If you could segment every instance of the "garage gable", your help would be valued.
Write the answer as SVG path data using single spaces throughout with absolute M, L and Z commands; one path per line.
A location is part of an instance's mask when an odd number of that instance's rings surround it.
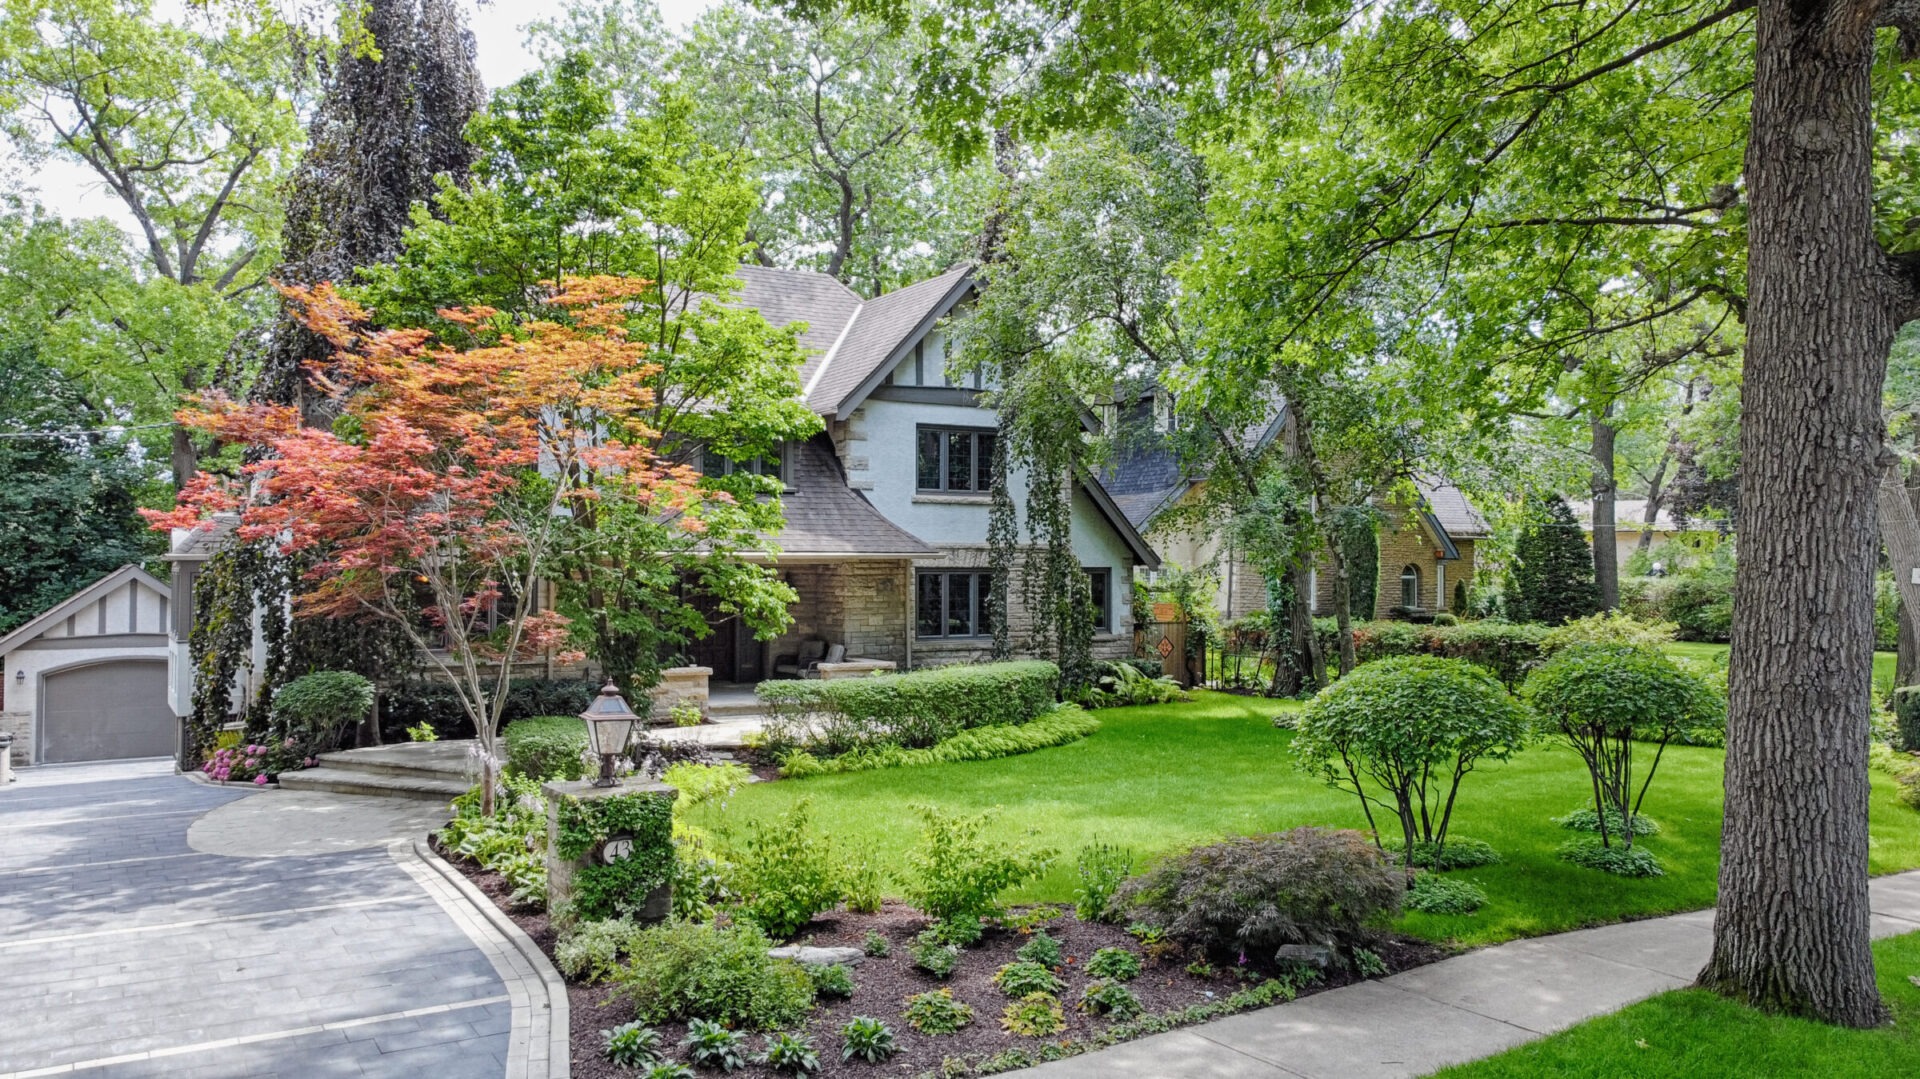
M 0 639 L 0 657 L 23 648 L 107 646 L 111 638 L 160 637 L 163 644 L 171 600 L 169 586 L 131 563 L 78 592 Z

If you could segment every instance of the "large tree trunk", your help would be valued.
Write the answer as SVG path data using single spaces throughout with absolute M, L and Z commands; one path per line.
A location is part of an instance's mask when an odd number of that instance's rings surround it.
M 1740 555 L 1735 585 L 1722 856 L 1713 955 L 1699 984 L 1760 1007 L 1862 1028 L 1886 1021 L 1869 950 L 1867 729 L 1873 640 L 1872 591 L 1878 536 L 1874 499 L 1881 469 L 1881 390 L 1888 353 L 1906 297 L 1875 241 L 1872 221 L 1870 72 L 1873 20 L 1842 0 L 1758 0 L 1752 130 L 1748 150 L 1750 311 L 1742 428 Z
M 1342 547 L 1343 537 L 1331 534 L 1326 543 L 1334 575 L 1332 600 L 1337 627 L 1338 647 L 1338 674 L 1343 677 L 1357 666 L 1351 618 L 1352 600 L 1351 578 L 1346 553 Z
M 1591 541 L 1595 578 L 1602 611 L 1618 607 L 1619 583 L 1616 538 L 1615 504 L 1617 485 L 1615 478 L 1615 454 L 1616 430 L 1608 420 L 1613 407 L 1609 404 L 1594 415 L 1590 422 L 1592 470 L 1591 479 L 1592 504 L 1591 523 Z

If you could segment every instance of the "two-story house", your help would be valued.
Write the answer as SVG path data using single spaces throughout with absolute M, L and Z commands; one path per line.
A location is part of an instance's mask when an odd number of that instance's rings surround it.
M 948 325 L 976 292 L 966 266 L 866 301 L 831 277 L 813 272 L 747 266 L 738 303 L 756 308 L 774 324 L 806 323 L 802 341 L 811 350 L 800 374 L 807 404 L 825 421 L 825 432 L 783 454 L 785 530 L 777 537 L 779 570 L 799 595 L 790 629 L 774 642 L 758 642 L 733 619 L 715 622 L 716 632 L 693 646 L 693 658 L 721 681 L 751 682 L 770 675 L 775 657 L 796 654 L 807 639 L 844 645 L 848 654 L 913 667 L 985 659 L 991 644 L 987 530 L 995 415 L 982 401 L 978 377 L 955 380 L 947 369 Z M 1073 493 L 1071 542 L 1091 585 L 1098 657 L 1118 658 L 1132 653 L 1130 584 L 1135 568 L 1157 566 L 1157 556 L 1095 476 L 1087 475 Z M 1013 638 L 1019 642 L 1029 624 L 1017 589 L 1008 599 Z M 1025 505 L 1025 477 L 1017 471 L 1011 480 L 1015 505 Z

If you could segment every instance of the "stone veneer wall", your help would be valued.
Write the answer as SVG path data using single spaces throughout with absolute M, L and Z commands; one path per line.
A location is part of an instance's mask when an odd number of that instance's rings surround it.
M 884 660 L 905 666 L 907 661 L 911 587 L 911 569 L 905 561 L 868 561 L 837 564 L 797 565 L 783 572 L 800 597 L 789 610 L 793 620 L 787 631 L 767 645 L 770 670 L 773 657 L 797 654 L 802 642 L 813 639 L 846 645 L 848 658 Z
M 958 639 L 916 638 L 913 647 L 913 666 L 917 668 L 962 663 L 991 662 L 991 637 Z M 1092 650 L 1095 659 L 1119 660 L 1133 655 L 1130 594 L 1131 586 L 1122 568 L 1114 587 L 1113 632 L 1096 633 Z M 914 570 L 983 570 L 989 568 L 989 550 L 983 545 L 942 546 L 945 558 L 920 560 L 914 564 Z M 1017 652 L 1032 633 L 1033 621 L 1023 601 L 1019 567 L 1016 563 L 1008 610 L 1011 637 Z
M 1474 570 L 1473 543 L 1469 540 L 1456 540 L 1455 545 L 1461 554 L 1461 558 L 1446 563 L 1445 595 L 1437 594 L 1437 569 L 1439 562 L 1435 556 L 1436 544 L 1423 527 L 1382 529 L 1379 542 L 1379 586 L 1374 613 L 1375 618 L 1389 618 L 1391 609 L 1401 605 L 1400 577 L 1404 566 L 1411 564 L 1419 568 L 1421 607 L 1432 611 L 1451 610 L 1451 594 L 1456 583 L 1466 583 L 1471 590 Z
M 33 746 L 33 717 L 31 713 L 20 711 L 0 712 L 0 731 L 11 733 L 14 737 L 11 753 L 12 764 L 23 767 L 31 763 Z

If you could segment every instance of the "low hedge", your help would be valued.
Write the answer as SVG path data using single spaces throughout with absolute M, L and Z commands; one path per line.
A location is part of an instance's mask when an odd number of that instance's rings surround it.
M 1054 707 L 1060 669 L 1041 660 L 934 668 L 905 674 L 829 680 L 808 680 L 762 683 L 757 690 L 769 713 L 764 746 L 778 756 L 804 749 L 818 756 L 838 755 L 857 749 L 886 745 L 925 749 L 975 727 L 1025 725 Z
M 970 729 L 925 749 L 907 749 L 893 744 L 860 749 L 823 759 L 803 750 L 791 752 L 781 759 L 781 774 L 789 778 L 872 770 L 884 768 L 995 759 L 1062 745 L 1084 738 L 1098 730 L 1101 723 L 1079 706 L 1064 703 L 1046 715 L 1022 725 L 995 725 Z
M 1396 656 L 1431 655 L 1468 660 L 1493 672 L 1510 688 L 1517 686 L 1543 657 L 1543 642 L 1549 631 L 1547 626 L 1486 620 L 1450 626 L 1391 621 L 1366 622 L 1353 626 L 1356 657 L 1360 663 Z M 1322 630 L 1329 648 L 1337 647 L 1337 636 L 1327 628 Z
M 474 737 L 473 726 L 452 686 L 443 682 L 421 679 L 382 690 L 380 711 L 383 738 L 389 741 L 407 741 L 406 728 L 427 724 L 442 739 Z M 584 711 L 598 693 L 600 683 L 584 679 L 515 678 L 511 681 L 502 715 L 503 724 L 536 716 L 575 715 Z
M 508 774 L 522 776 L 542 782 L 557 780 L 577 780 L 584 776 L 586 768 L 583 758 L 588 743 L 584 721 L 574 716 L 549 715 L 520 719 L 506 725 L 503 734 L 507 758 L 506 769 Z

